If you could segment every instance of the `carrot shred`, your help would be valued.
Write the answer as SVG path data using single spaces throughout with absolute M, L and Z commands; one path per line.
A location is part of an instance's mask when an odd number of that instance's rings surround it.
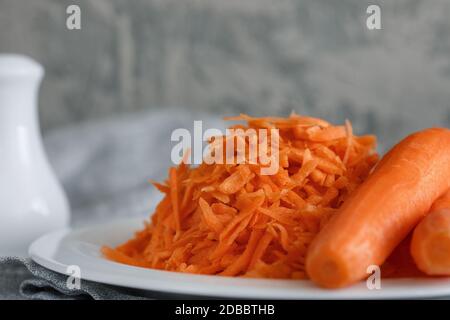
M 199 205 L 203 213 L 203 216 L 207 225 L 213 230 L 217 233 L 220 233 L 223 228 L 222 224 L 218 218 L 214 213 L 208 203 L 202 198 L 200 198 L 199 201 Z
M 261 238 L 258 244 L 255 249 L 249 265 L 250 269 L 254 267 L 257 262 L 261 259 L 265 252 L 265 251 L 270 244 L 273 238 L 273 235 L 267 232 L 261 237 Z
M 178 192 L 177 173 L 176 168 L 170 168 L 169 176 L 170 178 L 170 193 L 172 205 L 173 214 L 175 222 L 176 232 L 177 235 L 180 232 L 181 228 L 178 199 Z
M 164 183 L 151 182 L 164 196 L 148 223 L 127 242 L 114 248 L 102 247 L 104 257 L 117 262 L 142 267 L 181 272 L 230 276 L 273 278 L 307 278 L 305 271 L 306 252 L 312 240 L 354 189 L 369 175 L 378 158 L 375 152 L 376 140 L 374 136 L 355 136 L 349 121 L 340 126 L 335 126 L 321 119 L 293 114 L 286 118 L 274 117 L 258 118 L 242 115 L 228 119 L 248 122 L 231 127 L 257 130 L 268 128 L 279 130 L 279 169 L 274 175 L 262 175 L 260 169 L 265 167 L 258 158 L 256 163 L 247 161 L 236 164 L 220 164 L 205 162 L 193 168 L 184 161 L 177 167 L 170 168 L 168 180 Z M 219 147 L 214 151 L 225 152 L 224 143 L 236 138 L 248 145 L 250 140 L 242 137 L 225 136 L 212 138 L 210 143 Z M 235 150 L 233 157 L 241 151 Z

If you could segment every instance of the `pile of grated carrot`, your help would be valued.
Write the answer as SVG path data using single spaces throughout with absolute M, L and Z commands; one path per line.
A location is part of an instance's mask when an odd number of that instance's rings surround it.
M 165 196 L 158 205 L 149 223 L 130 240 L 116 248 L 102 247 L 102 253 L 110 260 L 136 266 L 188 273 L 268 278 L 287 278 L 302 279 L 307 278 L 305 271 L 305 258 L 308 246 L 319 231 L 333 215 L 347 197 L 368 175 L 379 158 L 375 151 L 376 139 L 373 135 L 354 136 L 349 120 L 343 126 L 334 126 L 320 119 L 293 114 L 286 118 L 269 117 L 257 118 L 241 115 L 228 120 L 245 120 L 248 125 L 236 125 L 231 128 L 253 129 L 257 130 L 275 128 L 279 130 L 279 171 L 273 175 L 261 175 L 261 163 L 219 164 L 203 164 L 193 167 L 183 164 L 170 168 L 167 182 L 154 184 Z

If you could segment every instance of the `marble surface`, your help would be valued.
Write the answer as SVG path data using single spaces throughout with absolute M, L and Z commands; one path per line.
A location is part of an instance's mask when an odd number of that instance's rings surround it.
M 385 142 L 419 128 L 436 125 L 448 125 L 450 120 L 450 2 L 446 0 L 407 0 L 385 1 L 347 0 L 343 1 L 323 0 L 256 0 L 234 1 L 212 0 L 78 0 L 82 16 L 82 30 L 70 31 L 65 27 L 66 7 L 74 2 L 67 0 L 0 0 L 0 51 L 25 53 L 42 62 L 48 72 L 41 90 L 41 120 L 44 131 L 89 119 L 100 119 L 114 114 L 184 105 L 186 110 L 222 114 L 245 112 L 257 115 L 268 114 L 286 115 L 293 109 L 339 122 L 347 118 L 354 121 L 358 130 L 367 129 L 378 134 Z M 382 30 L 369 31 L 366 27 L 366 9 L 369 4 L 379 4 L 381 8 Z

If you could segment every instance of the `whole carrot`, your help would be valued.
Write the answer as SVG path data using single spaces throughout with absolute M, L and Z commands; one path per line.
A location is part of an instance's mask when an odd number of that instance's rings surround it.
M 428 215 L 418 224 L 413 233 L 410 249 L 413 258 L 418 268 L 425 273 L 429 275 L 450 275 L 450 191 L 448 191 L 434 203 Z
M 350 196 L 331 220 L 319 233 L 312 243 L 308 251 L 306 261 L 306 271 L 312 280 L 323 287 L 335 288 L 345 286 L 365 278 L 369 265 L 381 265 L 393 250 L 421 219 L 430 208 L 433 202 L 450 187 L 450 129 L 433 128 L 418 132 L 407 137 L 391 149 L 379 163 L 372 174 Z

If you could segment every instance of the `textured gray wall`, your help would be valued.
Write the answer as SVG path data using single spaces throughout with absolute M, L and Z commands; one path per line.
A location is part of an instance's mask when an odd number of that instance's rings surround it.
M 273 0 L 92 0 L 68 1 L 46 0 L 0 0 L 0 52 L 18 52 L 30 55 L 45 65 L 47 73 L 41 92 L 41 119 L 44 130 L 57 126 L 88 119 L 95 119 L 112 114 L 152 108 L 175 106 L 224 114 L 243 112 L 254 114 L 288 114 L 293 108 L 299 112 L 328 117 L 336 121 L 351 118 L 361 130 L 373 131 L 382 135 L 402 135 L 408 131 L 431 125 L 448 125 L 450 117 L 450 0 L 399 0 L 393 1 Z M 381 4 L 383 31 L 370 31 L 365 27 L 366 9 L 369 3 Z M 66 6 L 74 3 L 80 5 L 82 12 L 82 31 L 70 31 L 65 28 Z

